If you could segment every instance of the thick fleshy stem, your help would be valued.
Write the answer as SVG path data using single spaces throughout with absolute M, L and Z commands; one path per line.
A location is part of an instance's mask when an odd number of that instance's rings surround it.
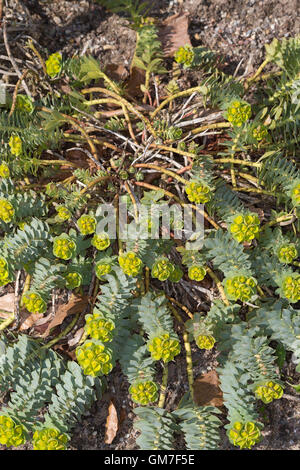
M 192 357 L 191 348 L 187 331 L 186 331 L 184 323 L 182 319 L 173 305 L 169 304 L 172 312 L 177 321 L 180 323 L 183 329 L 183 333 L 182 333 L 186 354 L 186 360 L 187 372 L 189 388 L 192 400 L 194 399 L 194 390 L 193 386 L 194 382 L 193 370 Z
M 223 302 L 225 303 L 225 305 L 229 306 L 230 304 L 227 298 L 221 282 L 214 272 L 207 266 L 205 268 L 207 272 L 211 278 L 215 283 L 218 289 Z
M 168 377 L 168 364 L 165 364 L 163 367 L 163 371 L 162 382 L 160 391 L 160 395 L 158 405 L 158 407 L 163 408 L 165 403 L 167 387 Z

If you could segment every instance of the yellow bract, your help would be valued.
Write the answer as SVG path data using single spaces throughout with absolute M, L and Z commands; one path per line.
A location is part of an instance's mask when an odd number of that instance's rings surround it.
M 292 262 L 298 255 L 297 249 L 295 245 L 296 244 L 285 244 L 287 245 L 282 245 L 279 249 L 277 253 L 278 257 L 281 262 L 287 263 L 287 264 Z
M 109 273 L 111 270 L 112 269 L 110 264 L 104 263 L 103 264 L 100 260 L 95 266 L 95 273 L 98 279 L 99 279 L 103 278 L 101 277 Z
M 50 55 L 46 62 L 45 62 L 47 73 L 50 77 L 54 77 L 60 73 L 62 66 L 62 58 L 61 54 L 57 52 Z
M 111 358 L 111 354 L 107 348 L 104 345 L 95 343 L 92 341 L 86 341 L 84 344 L 76 349 L 76 355 L 79 365 L 82 367 L 84 374 L 94 376 L 106 375 L 110 373 L 113 367 Z
M 95 232 L 96 228 L 96 219 L 92 216 L 86 215 L 82 215 L 78 221 L 77 220 L 78 227 L 80 231 L 83 235 L 87 235 L 92 234 Z
M 239 422 L 235 422 L 230 430 L 229 429 L 228 435 L 230 440 L 234 445 L 239 447 L 242 449 L 250 449 L 254 445 L 260 441 L 261 437 L 261 433 L 257 425 L 253 422 L 249 422 L 243 423 Z
M 187 184 L 185 188 L 185 190 L 189 200 L 196 203 L 197 204 L 203 204 L 209 201 L 210 201 L 212 193 L 209 187 L 203 183 L 197 182 L 192 182 L 188 184 Z
M 20 137 L 15 135 L 13 135 L 10 137 L 9 144 L 12 155 L 18 156 L 21 155 L 22 151 L 22 141 Z
M 159 279 L 160 281 L 164 281 L 168 279 L 174 271 L 175 270 L 175 266 L 166 258 L 162 258 L 160 259 L 159 259 L 153 264 L 151 272 L 152 277 Z
M 9 168 L 7 164 L 3 162 L 3 163 L 0 164 L 0 177 L 5 178 L 9 178 L 10 176 L 10 172 Z
M 234 239 L 235 239 L 239 242 L 249 242 L 253 239 L 258 236 L 260 229 L 260 222 L 257 214 L 250 214 L 246 215 L 240 214 L 234 218 L 233 222 L 230 226 L 230 231 Z
M 115 325 L 111 320 L 103 318 L 100 314 L 96 313 L 88 317 L 86 321 L 85 328 L 86 333 L 93 338 L 99 340 L 103 342 L 107 342 L 112 340 L 113 336 L 113 330 L 115 329 Z
M 279 399 L 282 397 L 283 393 L 283 388 L 278 384 L 272 381 L 269 381 L 265 383 L 256 387 L 255 392 L 256 397 L 262 400 L 266 404 L 271 402 L 275 399 Z
M 30 292 L 32 293 L 28 292 L 22 295 L 22 302 L 27 310 L 31 313 L 43 313 L 46 311 L 47 305 L 46 303 L 38 293 Z
M 297 274 L 293 276 L 287 276 L 283 281 L 282 289 L 284 297 L 288 299 L 293 302 L 296 302 L 300 300 L 300 273 L 298 276 Z
M 110 240 L 108 234 L 104 232 L 104 233 L 94 235 L 91 241 L 91 243 L 97 250 L 102 251 L 106 249 L 110 246 Z
M 227 109 L 226 118 L 227 116 L 228 121 L 232 123 L 235 126 L 239 127 L 248 120 L 251 116 L 251 106 L 248 102 L 236 100 L 231 103 Z
M 156 360 L 162 360 L 166 363 L 174 359 L 174 357 L 180 353 L 180 345 L 179 341 L 175 339 L 171 339 L 169 334 L 167 333 L 159 337 L 154 337 L 148 344 L 148 349 L 151 354 L 152 358 Z
M 136 276 L 141 272 L 143 264 L 141 259 L 133 252 L 126 252 L 128 253 L 121 254 L 118 258 L 119 264 L 121 268 L 126 275 L 132 276 Z
M 155 402 L 158 398 L 158 388 L 156 384 L 152 381 L 144 381 L 140 382 L 137 382 L 132 385 L 129 389 L 130 394 L 133 401 L 142 405 L 146 405 L 152 402 Z
M 0 201 L 0 219 L 7 223 L 11 222 L 14 216 L 15 212 L 13 205 L 7 200 L 3 198 L 1 198 Z
M 23 426 L 17 424 L 8 416 L 2 415 L 0 418 L 0 443 L 8 447 L 12 446 L 16 447 L 21 445 L 26 442 L 25 433 Z
M 185 46 L 178 47 L 180 48 L 176 51 L 174 58 L 177 63 L 184 64 L 185 67 L 190 67 L 194 59 L 194 52 L 192 47 L 188 45 L 185 45 Z
M 54 239 L 53 246 L 53 254 L 58 258 L 67 260 L 71 258 L 73 255 L 76 249 L 76 245 L 74 241 L 71 238 L 67 237 L 62 237 L 62 236 Z
M 233 300 L 240 300 L 244 302 L 249 301 L 256 292 L 256 280 L 252 277 L 247 277 L 243 275 L 238 275 L 231 278 L 225 279 L 225 289 L 227 293 L 229 298 Z
M 216 341 L 214 337 L 211 335 L 201 335 L 196 338 L 196 343 L 199 348 L 209 350 L 213 348 Z
M 46 428 L 39 430 L 35 431 L 33 435 L 33 450 L 65 450 L 67 446 L 68 439 L 67 435 L 54 428 Z
M 206 269 L 202 266 L 195 265 L 188 268 L 188 275 L 191 280 L 199 281 L 203 280 L 206 274 Z

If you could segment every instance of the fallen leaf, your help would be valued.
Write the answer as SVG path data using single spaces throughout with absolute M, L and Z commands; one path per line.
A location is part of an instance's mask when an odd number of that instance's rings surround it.
M 134 66 L 133 66 L 131 70 L 130 76 L 128 81 L 126 82 L 126 86 L 127 92 L 130 96 L 134 97 L 138 97 L 143 95 L 143 93 L 141 90 L 140 86 L 145 83 L 145 71 Z
M 128 72 L 126 68 L 121 64 L 110 63 L 112 64 L 107 64 L 105 68 L 105 73 L 113 80 L 117 82 L 121 82 L 125 80 L 128 76 Z
M 68 341 L 68 345 L 71 347 L 77 345 L 81 338 L 84 332 L 84 328 L 79 328 L 81 329 L 78 329 L 73 338 L 72 338 Z
M 3 318 L 7 318 L 13 311 L 14 313 L 15 295 L 14 293 L 10 293 L 0 297 L 0 317 Z
M 219 385 L 219 380 L 217 372 L 214 370 L 196 378 L 194 382 L 194 397 L 195 403 L 199 406 L 207 406 L 209 405 L 219 407 L 223 407 L 223 395 Z
M 188 32 L 188 15 L 182 15 L 178 13 L 168 18 L 163 22 L 159 32 L 159 39 L 161 40 L 164 53 L 165 57 L 173 57 L 175 53 L 179 47 L 187 45 L 191 46 L 190 38 Z
M 76 314 L 84 310 L 88 303 L 88 297 L 84 297 L 72 295 L 68 303 L 60 305 L 57 310 L 53 319 L 49 323 L 46 330 L 41 337 L 47 337 L 52 329 L 56 326 L 61 325 L 65 318 L 68 316 Z
M 20 325 L 19 329 L 20 331 L 24 331 L 30 328 L 35 325 L 36 322 L 42 318 L 43 318 L 43 314 L 41 313 L 35 313 L 29 314 L 28 312 L 24 311 L 22 315 L 20 315 Z
M 105 441 L 103 441 L 107 444 L 111 444 L 116 436 L 119 426 L 117 411 L 112 401 L 111 400 L 109 406 L 108 410 L 108 414 L 105 427 Z

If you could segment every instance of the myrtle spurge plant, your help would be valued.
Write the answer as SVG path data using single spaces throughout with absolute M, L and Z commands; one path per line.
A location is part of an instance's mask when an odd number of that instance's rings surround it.
M 242 214 L 234 217 L 233 221 L 230 226 L 230 231 L 233 237 L 239 242 L 249 242 L 255 238 L 259 235 L 260 226 L 260 222 L 257 214 Z
M 241 449 L 250 449 L 254 445 L 259 442 L 261 438 L 261 434 L 260 430 L 257 425 L 253 422 L 249 422 L 243 423 L 239 422 L 235 422 L 233 426 L 228 433 L 229 439 L 233 444 Z
M 82 367 L 84 374 L 89 375 L 95 377 L 109 374 L 113 368 L 111 351 L 105 346 L 101 342 L 91 341 L 88 340 L 81 346 L 76 349 L 76 355 L 79 365 Z
M 283 394 L 283 390 L 282 386 L 272 381 L 269 381 L 257 386 L 255 389 L 255 393 L 256 397 L 263 401 L 266 404 L 271 402 L 276 399 L 280 399 L 281 398 Z
M 21 138 L 17 135 L 13 135 L 10 137 L 9 144 L 10 150 L 12 155 L 17 157 L 21 155 L 22 151 L 22 142 Z
M 89 235 L 94 233 L 96 229 L 96 220 L 93 216 L 87 215 L 82 215 L 78 221 L 77 222 L 80 232 L 84 235 Z
M 129 252 L 121 254 L 120 254 L 118 258 L 119 264 L 124 273 L 128 275 L 129 276 L 136 276 L 141 272 L 143 264 L 141 259 L 133 252 Z
M 125 82 L 115 82 L 93 56 L 76 56 L 64 59 L 58 51 L 49 57 L 43 49 L 30 44 L 22 58 L 22 69 L 30 71 L 24 78 L 28 91 L 13 73 L 7 92 L 7 102 L 1 106 L 0 193 L 0 282 L 2 295 L 16 291 L 13 307 L 0 318 L 0 391 L 1 403 L 0 442 L 13 447 L 28 441 L 37 449 L 67 449 L 74 425 L 100 396 L 108 375 L 123 374 L 121 393 L 128 393 L 134 405 L 135 426 L 140 432 L 136 445 L 142 449 L 173 450 L 177 433 L 186 450 L 218 449 L 220 445 L 219 427 L 224 426 L 231 444 L 239 448 L 252 448 L 262 439 L 263 424 L 262 406 L 282 397 L 285 385 L 279 370 L 285 367 L 283 356 L 300 370 L 299 272 L 299 116 L 298 95 L 300 41 L 297 37 L 267 44 L 264 64 L 251 76 L 232 76 L 219 69 L 220 55 L 201 47 L 184 46 L 175 55 L 175 61 L 165 60 L 156 22 L 145 18 L 145 4 L 129 0 L 99 1 L 117 13 L 122 12 L 135 32 L 136 48 L 129 72 L 137 69 L 145 83 L 128 94 Z M 216 351 L 218 376 L 224 402 L 222 423 L 218 418 L 219 410 L 213 406 L 197 406 L 194 400 L 194 362 L 214 347 Z M 169 362 L 186 367 L 187 393 L 168 403 Z M 196 69 L 198 85 L 184 89 L 186 67 Z M 191 228 L 184 225 L 183 208 L 192 216 Z M 27 323 L 20 314 L 22 307 L 31 314 Z M 34 314 L 48 328 L 42 334 Z M 196 214 L 204 219 L 200 230 L 196 225 Z M 74 160 L 74 144 L 82 157 Z M 124 218 L 120 207 L 124 202 L 128 211 Z M 108 119 L 113 109 L 120 118 Z M 267 63 L 268 74 L 261 73 Z
M 17 447 L 25 443 L 26 442 L 25 431 L 22 425 L 17 425 L 11 417 L 3 415 L 0 415 L 0 443 L 8 447 L 12 446 Z
M 55 237 L 53 241 L 53 254 L 58 258 L 65 260 L 69 260 L 74 255 L 76 248 L 76 244 L 67 234 L 63 234 L 58 237 Z
M 1 163 L 0 166 L 0 177 L 3 178 L 9 178 L 10 176 L 10 171 L 8 165 L 5 163 Z
M 158 398 L 158 388 L 157 384 L 152 381 L 140 381 L 130 386 L 129 390 L 132 400 L 137 403 L 141 405 L 146 405 L 150 403 L 156 402 Z
M 58 216 L 61 221 L 66 221 L 70 219 L 71 217 L 71 213 L 68 208 L 67 208 L 63 206 L 60 206 L 56 208 Z
M 34 432 L 33 437 L 33 450 L 65 450 L 67 446 L 68 438 L 66 434 L 61 433 L 58 429 L 52 428 L 45 428 Z
M 46 311 L 47 305 L 39 293 L 33 292 L 28 292 L 24 294 L 23 293 L 22 300 L 23 304 L 28 311 L 32 313 L 43 313 Z
M 65 278 L 65 284 L 67 289 L 74 289 L 78 287 L 82 284 L 82 277 L 80 273 L 76 272 L 70 272 L 64 276 Z
M 15 214 L 15 210 L 13 206 L 8 200 L 0 198 L 0 219 L 7 223 L 11 222 Z
M 170 278 L 175 270 L 175 268 L 173 264 L 166 258 L 162 257 L 157 260 L 156 260 L 152 266 L 151 274 L 153 278 L 156 278 L 160 280 L 160 281 L 164 281 Z
M 102 251 L 107 249 L 110 245 L 110 240 L 108 234 L 104 232 L 104 233 L 94 235 L 91 241 L 91 243 L 97 250 Z
M 48 75 L 52 78 L 58 75 L 60 72 L 62 68 L 62 58 L 61 54 L 57 52 L 58 53 L 54 53 L 49 56 L 45 63 L 47 72 Z
M 99 340 L 104 343 L 112 340 L 113 336 L 113 330 L 115 329 L 115 325 L 113 321 L 105 318 L 98 313 L 94 313 L 93 315 L 87 315 L 86 318 L 85 330 L 88 335 L 92 338 Z
M 206 275 L 206 271 L 205 267 L 197 265 L 193 265 L 189 267 L 188 271 L 188 275 L 191 280 L 199 281 L 203 280 Z
M 231 102 L 227 108 L 226 115 L 227 120 L 234 126 L 240 127 L 245 123 L 248 121 L 251 116 L 251 105 L 248 103 L 244 101 L 240 100 L 235 100 Z
M 197 204 L 203 204 L 208 202 L 211 198 L 211 191 L 209 187 L 203 183 L 199 182 L 191 182 L 186 186 L 185 190 L 189 200 L 196 203 Z
M 181 46 L 176 52 L 174 58 L 177 63 L 182 64 L 187 68 L 190 67 L 193 62 L 194 58 L 194 52 L 192 47 L 188 45 L 184 46 Z
M 241 300 L 242 302 L 246 302 L 250 300 L 256 293 L 256 289 L 257 281 L 252 277 L 248 277 L 245 275 L 238 275 L 230 278 L 225 278 L 224 282 L 225 290 L 227 294 L 229 299 L 234 300 Z
M 177 356 L 180 352 L 180 345 L 178 339 L 172 339 L 168 333 L 162 335 L 151 339 L 148 344 L 148 349 L 150 352 L 153 359 L 157 360 L 161 360 L 166 363 L 173 360 L 175 356 Z

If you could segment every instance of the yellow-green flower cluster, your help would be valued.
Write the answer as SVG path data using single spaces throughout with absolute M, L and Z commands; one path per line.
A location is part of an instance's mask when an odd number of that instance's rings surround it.
M 86 333 L 91 337 L 104 343 L 113 340 L 113 330 L 115 329 L 115 325 L 113 321 L 109 319 L 106 319 L 98 313 L 94 313 L 91 315 L 87 316 L 86 320 L 85 329 Z
M 237 422 L 234 423 L 232 428 L 229 430 L 228 435 L 230 440 L 234 445 L 239 447 L 242 449 L 249 449 L 260 441 L 261 437 L 261 433 L 259 428 L 255 423 L 250 421 L 245 423 Z
M 45 312 L 47 308 L 47 304 L 46 303 L 38 293 L 32 292 L 27 292 L 23 294 L 22 298 L 22 302 L 27 310 L 31 313 L 43 313 Z
M 111 354 L 110 350 L 103 345 L 103 344 L 88 340 L 81 346 L 76 349 L 76 356 L 79 364 L 82 368 L 85 375 L 97 376 L 106 375 L 110 373 L 113 367 Z
M 133 252 L 129 252 L 122 254 L 118 257 L 118 261 L 121 268 L 126 275 L 132 276 L 136 276 L 141 272 L 143 264 L 141 259 Z
M 290 193 L 292 201 L 295 207 L 299 207 L 300 205 L 300 181 L 297 181 L 293 186 L 291 189 Z
M 151 354 L 151 357 L 155 360 L 162 360 L 166 363 L 173 360 L 175 356 L 179 354 L 181 350 L 179 340 L 170 338 L 170 334 L 167 333 L 160 336 L 154 338 L 149 341 L 148 345 L 148 349 Z
M 48 75 L 52 78 L 59 74 L 62 68 L 62 58 L 61 53 L 57 52 L 52 54 L 48 57 L 48 58 L 45 63 L 47 72 Z
M 226 117 L 234 126 L 241 127 L 243 123 L 245 123 L 251 116 L 251 105 L 248 103 L 244 101 L 240 100 L 236 100 L 231 103 L 227 109 Z
M 199 335 L 196 339 L 196 343 L 199 348 L 209 350 L 213 348 L 216 341 L 214 337 L 211 335 Z
M 103 233 L 94 235 L 91 241 L 91 243 L 97 250 L 102 251 L 106 249 L 110 246 L 110 241 L 109 237 L 107 233 L 103 232 Z
M 175 269 L 175 266 L 166 258 L 162 257 L 155 261 L 155 262 L 152 267 L 151 272 L 152 277 L 157 279 L 161 281 L 165 281 L 165 280 L 169 279 Z
M 3 286 L 10 282 L 11 282 L 10 277 L 8 265 L 7 261 L 2 257 L 0 257 L 0 286 Z
M 2 198 L 0 200 L 0 219 L 7 223 L 11 222 L 14 216 L 15 212 L 13 205 L 6 199 Z
M 10 138 L 9 143 L 12 155 L 18 156 L 21 155 L 22 151 L 22 141 L 20 137 L 16 135 L 12 135 Z
M 240 300 L 245 302 L 249 301 L 254 294 L 256 294 L 256 289 L 257 281 L 252 277 L 248 277 L 244 275 L 238 275 L 233 277 L 224 279 L 225 290 L 229 298 L 233 300 Z
M 79 229 L 82 234 L 85 235 L 93 234 L 95 232 L 96 228 L 96 222 L 97 224 L 95 217 L 88 215 L 82 215 L 77 222 L 78 226 Z
M 265 383 L 257 386 L 255 390 L 255 394 L 258 399 L 262 400 L 266 404 L 271 402 L 276 399 L 280 399 L 282 397 L 283 393 L 283 388 L 278 384 L 273 381 L 269 381 Z
M 142 405 L 146 405 L 155 402 L 158 398 L 158 388 L 156 383 L 152 381 L 140 381 L 133 384 L 129 389 L 130 394 L 133 401 Z
M 277 252 L 277 255 L 280 261 L 287 264 L 292 262 L 296 257 L 297 259 L 298 253 L 295 244 L 291 243 L 280 246 Z
M 211 197 L 212 194 L 210 189 L 206 184 L 199 182 L 190 182 L 190 183 L 186 185 L 185 190 L 189 200 L 197 204 L 203 204 L 210 201 Z
M 32 100 L 28 97 L 24 95 L 17 95 L 16 102 L 16 109 L 22 111 L 29 113 L 31 113 L 32 112 L 34 108 Z
M 61 433 L 57 428 L 43 428 L 43 429 L 35 431 L 33 435 L 33 450 L 65 450 L 67 446 L 68 438 L 67 434 Z
M 5 178 L 9 178 L 10 176 L 10 171 L 8 165 L 4 162 L 0 164 L 0 177 Z
M 249 214 L 245 215 L 241 214 L 236 216 L 230 226 L 230 231 L 234 239 L 238 241 L 239 243 L 244 242 L 249 242 L 253 239 L 259 234 L 260 228 L 260 222 L 257 214 Z
M 197 265 L 193 265 L 189 267 L 188 271 L 188 275 L 191 280 L 199 281 L 203 280 L 206 274 L 206 270 L 203 266 Z
M 106 275 L 106 274 L 110 273 L 111 269 L 112 269 L 110 264 L 106 263 L 103 263 L 100 261 L 96 263 L 95 268 L 95 273 L 97 277 L 97 278 L 101 280 L 102 276 Z
M 64 206 L 60 206 L 56 208 L 58 216 L 61 221 L 66 221 L 70 219 L 71 217 L 71 212 Z
M 260 125 L 253 129 L 252 134 L 254 138 L 258 141 L 260 141 L 267 137 L 268 133 L 267 129 L 264 126 Z
M 74 241 L 69 237 L 64 234 L 60 236 L 55 238 L 53 242 L 53 254 L 58 258 L 66 260 L 70 259 L 74 254 L 76 249 L 76 245 Z
M 282 283 L 282 290 L 283 296 L 293 303 L 294 303 L 300 300 L 300 274 L 298 274 L 294 273 L 293 275 L 289 275 L 285 277 Z
M 174 58 L 177 63 L 182 64 L 186 67 L 186 68 L 191 66 L 193 62 L 194 58 L 194 52 L 192 47 L 188 45 L 185 45 L 185 46 L 178 47 L 180 48 L 176 51 Z
M 25 431 L 22 425 L 18 425 L 9 417 L 1 414 L 0 419 L 0 444 L 4 445 L 7 447 L 13 446 L 16 447 L 21 445 L 26 442 Z
M 76 272 L 71 272 L 65 275 L 65 282 L 66 288 L 72 290 L 78 287 L 82 284 L 82 277 L 80 273 Z

